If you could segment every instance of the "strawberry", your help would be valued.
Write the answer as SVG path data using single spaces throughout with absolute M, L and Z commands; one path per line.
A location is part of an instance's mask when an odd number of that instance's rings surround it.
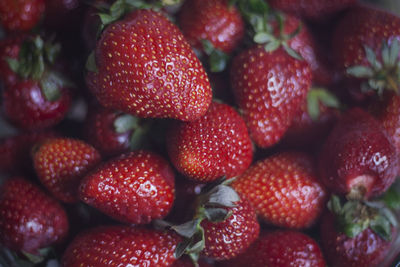
M 312 238 L 303 233 L 291 230 L 276 230 L 262 233 L 258 239 L 243 253 L 230 261 L 222 262 L 222 267 L 239 267 L 246 266 L 250 267 L 271 266 L 277 267 L 292 266 L 305 266 L 322 267 L 327 266 L 319 246 Z
M 19 35 L 13 35 L 0 41 L 0 85 L 4 86 L 17 83 L 18 76 L 15 72 L 11 70 L 9 65 L 5 59 L 10 58 L 18 58 L 19 53 L 21 45 L 26 38 L 26 36 L 21 34 Z
M 257 162 L 241 175 L 232 183 L 232 187 L 250 201 L 254 206 L 259 217 L 265 222 L 282 227 L 293 228 L 303 228 L 310 227 L 318 218 L 324 206 L 326 197 L 326 192 L 324 188 L 317 178 L 314 163 L 308 155 L 297 152 L 282 152 Z
M 39 249 L 47 247 L 54 243 L 59 242 L 65 237 L 68 231 L 68 220 L 65 211 L 58 203 L 43 192 L 35 185 L 20 177 L 15 177 L 6 181 L 0 188 L 0 243 L 13 250 L 26 252 L 33 254 L 37 254 Z
M 45 7 L 45 0 L 6 0 L 0 2 L 0 23 L 6 31 L 28 31 L 38 24 L 44 13 Z
M 173 233 L 165 232 L 160 232 L 155 230 L 138 227 L 118 226 L 102 226 L 80 234 L 75 238 L 65 251 L 61 261 L 62 266 L 76 267 L 81 266 L 103 266 L 107 265 L 116 266 L 170 266 L 175 260 L 173 253 L 179 241 L 179 237 Z
M 400 18 L 389 12 L 366 6 L 357 6 L 347 12 L 345 16 L 339 21 L 333 34 L 333 52 L 335 63 L 342 73 L 346 74 L 349 81 L 358 85 L 361 81 L 361 92 L 365 92 L 372 89 L 376 90 L 381 94 L 383 89 L 390 89 L 398 92 L 400 81 L 397 74 L 400 68 L 399 59 L 399 48 L 398 39 L 400 39 Z M 355 87 L 360 91 L 359 86 Z
M 19 48 L 13 47 L 12 57 L 18 49 L 18 58 L 10 57 L 10 52 L 0 56 L 4 66 L 4 61 L 8 62 L 10 69 L 14 72 L 17 78 L 11 76 L 5 77 L 4 88 L 2 93 L 3 101 L 3 111 L 8 120 L 16 126 L 25 130 L 34 130 L 47 128 L 56 124 L 63 119 L 70 106 L 72 85 L 61 71 L 54 67 L 55 60 L 60 49 L 59 45 L 49 42 L 45 42 L 38 36 L 35 37 L 29 36 L 24 39 Z M 20 42 L 16 39 L 17 44 Z
M 240 174 L 247 169 L 252 160 L 252 144 L 244 121 L 238 113 L 231 107 L 225 104 L 213 102 L 205 115 L 196 121 L 190 122 L 177 122 L 172 126 L 167 134 L 167 147 L 169 156 L 173 164 L 178 170 L 186 176 L 202 182 L 207 182 L 215 180 L 223 176 L 232 177 Z
M 130 13 L 122 20 L 114 22 L 105 28 L 98 42 L 94 52 L 88 61 L 89 71 L 86 77 L 88 86 L 103 106 L 119 110 L 140 117 L 172 118 L 187 121 L 192 121 L 202 116 L 206 112 L 211 100 L 211 89 L 208 78 L 200 62 L 178 28 L 169 21 L 161 14 L 151 10 L 137 10 Z M 112 5 L 111 10 L 115 9 Z
M 136 151 L 125 154 L 106 162 L 93 171 L 83 179 L 80 188 L 80 197 L 82 201 L 98 209 L 113 218 L 123 222 L 138 224 L 145 224 L 154 219 L 159 219 L 165 217 L 168 213 L 172 206 L 174 198 L 174 174 L 172 169 L 166 161 L 160 156 L 154 153 L 145 151 Z
M 358 108 L 353 108 L 341 117 L 333 130 L 327 139 L 320 153 L 319 162 L 319 171 L 321 179 L 324 183 L 332 192 L 343 195 L 347 195 L 351 198 L 363 198 L 367 199 L 381 194 L 387 190 L 394 181 L 399 171 L 399 162 L 398 155 L 395 148 L 390 139 L 384 132 L 381 125 L 368 113 Z
M 242 198 L 230 187 L 223 183 L 214 187 L 210 190 L 199 196 L 198 205 L 193 220 L 187 222 L 180 225 L 166 225 L 185 238 L 178 246 L 175 252 L 177 259 L 184 254 L 188 254 L 195 262 L 202 255 L 217 260 L 223 260 L 230 259 L 238 255 L 248 248 L 251 243 L 258 237 L 260 227 L 257 220 L 255 210 L 248 200 Z
M 298 16 L 314 20 L 323 20 L 330 16 L 355 4 L 358 0 L 304 0 L 300 1 L 294 0 L 268 0 L 268 3 L 273 7 L 292 14 Z
M 322 216 L 320 228 L 320 234 L 323 250 L 328 262 L 329 266 L 343 266 L 376 267 L 380 265 L 387 255 L 396 234 L 395 228 L 389 223 L 387 218 L 384 218 L 384 213 L 380 215 L 378 210 L 374 210 L 370 207 L 361 204 L 354 201 L 345 203 L 343 207 L 339 205 L 331 211 L 328 211 Z
M 38 177 L 42 184 L 52 193 L 54 197 L 64 202 L 78 202 L 78 187 L 83 177 L 100 162 L 101 158 L 99 153 L 96 149 L 82 141 L 68 138 L 51 138 L 42 143 L 35 148 L 33 155 L 33 162 Z
M 23 171 L 32 170 L 32 166 L 31 151 L 35 144 L 40 142 L 48 138 L 54 137 L 57 135 L 51 131 L 45 131 L 47 132 L 42 132 L 24 133 L 13 136 L 0 138 L 0 172 L 17 173 L 15 172 Z

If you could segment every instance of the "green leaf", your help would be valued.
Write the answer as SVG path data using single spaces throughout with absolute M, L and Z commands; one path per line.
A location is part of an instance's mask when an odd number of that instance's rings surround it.
M 194 236 L 197 231 L 198 233 L 200 226 L 199 226 L 201 219 L 194 219 L 196 220 L 189 221 L 184 223 L 180 225 L 171 226 L 171 230 L 172 229 L 178 233 L 178 234 L 187 238 L 190 238 Z
M 227 209 L 221 208 L 205 208 L 204 211 L 205 217 L 211 222 L 222 222 L 226 220 L 231 214 Z
M 370 67 L 362 66 L 352 66 L 354 67 L 350 67 L 346 70 L 347 74 L 354 76 L 358 78 L 369 78 L 373 77 L 374 73 L 372 69 Z
M 265 32 L 260 32 L 256 33 L 253 39 L 254 42 L 258 44 L 264 44 L 268 42 L 270 42 L 276 40 L 276 39 L 272 34 Z
M 389 66 L 395 66 L 397 61 L 398 61 L 399 53 L 400 51 L 399 42 L 397 38 L 395 38 L 394 40 L 393 38 L 391 45 L 390 43 L 389 52 Z
M 381 54 L 383 63 L 385 67 L 389 67 L 390 65 L 390 51 L 388 45 L 384 40 L 382 43 L 382 47 Z
M 107 25 L 110 24 L 116 20 L 114 17 L 108 14 L 102 13 L 97 14 L 99 15 L 101 22 L 103 25 Z
M 207 55 L 211 55 L 215 49 L 213 45 L 210 41 L 206 39 L 202 39 L 201 41 L 203 48 L 204 51 Z
M 209 63 L 211 72 L 221 72 L 225 70 L 228 63 L 229 57 L 227 54 L 219 50 L 216 49 L 210 54 L 209 59 Z
M 312 91 L 310 91 L 307 96 L 307 111 L 312 120 L 314 121 L 318 120 L 318 119 L 320 115 L 320 110 L 318 98 L 316 96 Z
M 387 219 L 382 216 L 377 215 L 375 219 L 370 222 L 370 228 L 386 241 L 390 241 L 391 239 L 391 225 Z
M 58 44 L 54 44 L 50 42 L 46 42 L 44 46 L 44 52 L 46 59 L 49 63 L 54 64 L 61 50 L 61 45 L 57 43 Z
M 55 71 L 48 71 L 50 72 L 45 72 L 40 80 L 41 89 L 47 100 L 52 102 L 57 100 L 61 97 L 62 93 L 62 88 L 69 87 L 74 87 L 75 85 L 60 73 Z
M 19 65 L 19 61 L 17 59 L 11 58 L 7 58 L 5 59 L 8 64 L 8 65 L 13 72 L 18 73 Z
M 340 199 L 338 196 L 333 194 L 331 197 L 330 201 L 328 203 L 328 209 L 332 212 L 337 215 L 341 215 L 342 213 L 342 207 Z
M 268 52 L 272 52 L 279 48 L 279 47 L 281 44 L 282 43 L 278 40 L 273 40 L 275 41 L 272 41 L 268 43 L 264 46 L 264 49 Z
M 174 256 L 177 260 L 178 259 L 183 255 L 184 255 L 186 250 L 190 244 L 191 240 L 189 239 L 184 239 L 183 241 L 178 244 L 174 252 Z
M 118 133 L 125 133 L 134 129 L 138 128 L 138 123 L 139 119 L 129 114 L 123 114 L 115 119 L 114 124 L 115 131 Z
M 98 73 L 97 64 L 96 66 L 95 54 L 93 50 L 88 57 L 87 61 L 86 62 L 86 68 L 88 71 Z
M 355 223 L 353 224 L 346 224 L 343 229 L 343 231 L 348 237 L 353 238 L 357 236 L 359 234 L 364 230 L 367 229 L 360 225 Z
M 247 0 L 248 2 L 249 10 L 254 12 L 263 14 L 269 11 L 269 8 L 266 2 L 262 0 Z
M 391 186 L 385 194 L 381 197 L 385 204 L 390 208 L 394 210 L 400 210 L 400 189 L 399 189 L 397 184 L 400 184 L 400 183 L 398 180 L 400 178 L 397 178 L 397 180 L 393 186 Z
M 364 46 L 365 51 L 366 55 L 368 61 L 374 69 L 378 70 L 382 68 L 382 66 L 378 60 L 377 59 L 375 53 L 370 47 L 366 46 Z
M 212 190 L 210 191 L 208 199 L 208 205 L 215 205 L 223 207 L 234 207 L 236 202 L 240 200 L 240 198 L 236 191 L 232 188 L 228 186 L 222 184 L 217 186 Z
M 283 42 L 282 45 L 285 51 L 292 57 L 298 60 L 304 60 L 302 56 L 297 52 L 295 50 L 288 46 L 286 42 Z

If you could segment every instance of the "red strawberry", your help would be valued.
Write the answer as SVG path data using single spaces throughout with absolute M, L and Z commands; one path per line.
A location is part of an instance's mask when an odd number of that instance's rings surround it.
M 364 92 L 369 89 L 375 89 L 380 93 L 385 89 L 392 89 L 398 93 L 400 81 L 397 74 L 399 70 L 399 55 L 400 25 L 400 18 L 392 13 L 366 6 L 358 6 L 348 11 L 344 17 L 339 21 L 333 35 L 333 51 L 334 59 L 338 68 L 348 76 L 355 76 L 349 82 L 358 84 L 363 81 L 361 91 Z M 354 93 L 361 93 L 358 85 L 357 88 L 359 90 Z
M 200 50 L 204 49 L 201 41 L 206 40 L 210 41 L 214 48 L 222 51 L 226 53 L 232 52 L 244 35 L 244 23 L 238 10 L 234 5 L 230 5 L 228 0 L 189 0 L 184 2 L 179 15 L 179 24 L 182 31 L 189 43 L 194 47 Z
M 31 170 L 32 166 L 31 151 L 35 144 L 40 142 L 48 138 L 55 137 L 55 133 L 50 131 L 48 132 L 24 133 L 9 137 L 5 137 L 0 139 L 0 172 L 8 172 L 15 173 L 15 172 Z
M 252 138 L 259 147 L 268 147 L 278 142 L 289 127 L 293 118 L 300 108 L 305 99 L 311 83 L 311 71 L 308 64 L 304 61 L 298 60 L 288 54 L 284 49 L 280 48 L 272 52 L 267 52 L 263 46 L 256 46 L 252 48 L 244 51 L 234 58 L 231 69 L 231 82 L 234 92 L 236 100 L 242 112 Z
M 78 187 L 83 177 L 101 161 L 99 152 L 94 148 L 82 141 L 73 139 L 63 138 L 53 138 L 45 141 L 36 148 L 33 155 L 34 166 L 38 177 L 42 184 L 58 199 L 64 202 L 78 202 Z
M 304 154 L 297 152 L 281 152 L 256 163 L 240 176 L 232 183 L 232 187 L 250 201 L 254 206 L 259 217 L 268 223 L 283 227 L 294 228 L 305 228 L 311 226 L 319 216 L 325 203 L 326 195 L 326 191 L 317 178 L 314 164 L 310 157 Z
M 243 253 L 237 257 L 229 261 L 221 263 L 223 267 L 241 267 L 246 266 L 250 267 L 271 266 L 277 267 L 296 266 L 305 266 L 322 267 L 327 266 L 319 246 L 312 238 L 300 232 L 285 230 L 278 230 L 262 233 L 258 239 Z
M 0 41 L 0 81 L 3 86 L 9 85 L 11 84 L 15 84 L 18 78 L 18 76 L 14 71 L 10 69 L 9 65 L 6 60 L 8 58 L 12 58 L 17 59 L 18 57 L 21 45 L 27 37 L 24 35 L 14 35 L 4 39 Z
M 392 242 L 384 239 L 375 232 L 369 227 L 360 232 L 354 237 L 350 237 L 341 231 L 338 225 L 340 224 L 335 216 L 331 212 L 327 212 L 322 217 L 320 233 L 323 250 L 329 266 L 336 267 L 342 266 L 373 267 L 383 266 L 380 264 L 385 258 L 391 246 Z M 393 239 L 396 234 L 393 227 L 390 235 Z
M 159 13 L 149 10 L 136 10 L 126 16 L 123 20 L 115 22 L 107 27 L 103 32 L 97 44 L 94 57 L 89 62 L 95 62 L 96 66 L 88 74 L 86 78 L 89 87 L 102 105 L 141 117 L 173 118 L 187 121 L 191 121 L 200 117 L 206 112 L 211 100 L 211 88 L 206 74 L 200 62 L 178 28 Z
M 62 207 L 53 199 L 48 196 L 36 186 L 25 180 L 19 177 L 8 179 L 0 188 L 0 243 L 11 249 L 18 251 L 24 251 L 33 254 L 37 254 L 39 249 L 49 246 L 63 239 L 66 235 L 68 231 L 68 222 L 66 214 Z
M 172 169 L 166 161 L 161 157 L 151 152 L 141 151 L 135 151 L 111 160 L 101 165 L 95 170 L 85 177 L 80 186 L 80 196 L 81 200 L 105 213 L 111 217 L 121 221 L 137 224 L 145 224 L 155 219 L 159 219 L 165 217 L 171 209 L 174 198 L 174 174 Z
M 244 121 L 238 113 L 231 107 L 225 104 L 213 102 L 205 115 L 196 121 L 190 122 L 178 122 L 172 126 L 167 134 L 167 146 L 169 155 L 172 162 L 177 169 L 186 176 L 204 182 L 212 181 L 223 176 L 232 177 L 240 174 L 247 169 L 252 160 L 252 144 Z
M 32 29 L 39 22 L 42 17 L 44 13 L 45 8 L 45 4 L 44 0 L 5 0 L 0 2 L 0 23 L 6 31 L 28 31 Z
M 55 59 L 60 47 L 44 41 L 38 36 L 34 37 L 26 37 L 18 49 L 14 46 L 13 51 L 9 54 L 7 50 L 5 55 L 0 55 L 3 66 L 7 60 L 10 67 L 15 73 L 15 77 L 7 75 L 4 89 L 2 93 L 3 101 L 3 110 L 8 120 L 12 122 L 17 127 L 28 130 L 33 130 L 47 128 L 54 125 L 63 119 L 70 106 L 72 85 L 64 76 L 64 74 L 54 67 Z M 10 57 L 11 53 L 14 54 L 18 50 L 18 58 Z M 17 44 L 21 41 L 16 39 Z
M 116 266 L 159 266 L 157 267 L 170 266 L 175 260 L 174 251 L 180 239 L 172 233 L 164 232 L 160 232 L 155 230 L 137 227 L 119 226 L 103 226 L 85 232 L 77 236 L 67 248 L 62 258 L 62 266 L 74 267 L 85 266 L 103 266 L 107 265 Z
M 119 118 L 121 119 L 124 115 L 123 113 L 112 110 L 99 107 L 89 109 L 87 117 L 84 126 L 85 137 L 86 141 L 92 145 L 101 152 L 104 156 L 114 156 L 120 154 L 129 150 L 130 144 L 130 139 L 132 132 L 132 130 L 128 128 L 120 130 L 116 129 L 116 122 Z
M 320 153 L 319 162 L 319 172 L 322 180 L 331 191 L 338 194 L 349 194 L 348 196 L 352 198 L 368 198 L 379 195 L 386 191 L 394 181 L 399 171 L 399 159 L 395 148 L 377 121 L 370 115 L 366 112 L 358 108 L 354 108 L 343 115 L 327 139 Z
M 268 0 L 272 7 L 276 8 L 289 13 L 302 17 L 310 19 L 317 20 L 325 19 L 330 16 L 355 4 L 358 0 L 304 0 L 300 1 L 296 0 Z

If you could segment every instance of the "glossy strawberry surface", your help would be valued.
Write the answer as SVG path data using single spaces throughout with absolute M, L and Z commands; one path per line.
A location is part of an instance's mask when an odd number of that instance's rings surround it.
M 96 72 L 89 72 L 86 78 L 89 87 L 103 106 L 120 110 L 141 117 L 172 118 L 187 121 L 195 120 L 205 113 L 211 101 L 211 89 L 208 78 L 200 62 L 178 28 L 159 13 L 148 10 L 139 10 L 131 13 L 123 20 L 109 25 L 102 34 L 95 49 Z

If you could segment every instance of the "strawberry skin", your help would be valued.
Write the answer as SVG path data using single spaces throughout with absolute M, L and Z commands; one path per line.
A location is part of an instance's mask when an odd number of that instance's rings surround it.
M 141 151 L 136 151 L 130 153 L 124 154 L 101 165 L 83 179 L 80 188 L 80 197 L 82 201 L 98 209 L 113 218 L 123 222 L 138 224 L 145 224 L 154 219 L 160 219 L 166 216 L 171 209 L 174 199 L 174 174 L 172 169 L 166 161 L 161 157 L 151 152 Z
M 381 126 L 371 115 L 359 108 L 353 108 L 341 117 L 333 130 L 327 139 L 320 153 L 319 162 L 319 172 L 322 180 L 329 190 L 337 194 L 344 195 L 350 194 L 357 198 L 368 198 L 379 195 L 386 191 L 394 181 L 399 171 L 399 160 L 395 148 L 390 139 L 384 132 Z
M 66 236 L 69 226 L 67 217 L 65 211 L 58 203 L 43 192 L 36 186 L 24 179 L 19 177 L 15 177 L 6 181 L 0 188 L 0 243 L 11 249 L 18 251 L 23 251 L 34 254 L 38 254 L 38 249 L 47 247 L 52 244 L 61 240 Z
M 62 258 L 62 266 L 74 267 L 87 266 L 155 266 L 163 267 L 164 266 L 170 266 L 175 260 L 174 255 L 174 251 L 179 241 L 179 236 L 166 232 L 161 232 L 151 229 L 137 227 L 119 226 L 103 226 L 92 229 L 77 236 L 67 248 Z
M 32 29 L 39 21 L 44 13 L 45 8 L 45 4 L 44 0 L 6 0 L 0 2 L 0 22 L 4 29 L 11 32 L 16 31 L 28 31 Z
M 232 177 L 240 174 L 246 170 L 252 161 L 252 145 L 245 122 L 237 112 L 231 107 L 225 104 L 213 102 L 205 115 L 196 121 L 190 122 L 176 122 L 170 129 L 167 135 L 167 146 L 169 156 L 173 164 L 178 170 L 186 176 L 201 182 L 208 182 L 224 176 L 228 177 Z
M 266 52 L 263 46 L 256 46 L 244 51 L 234 58 L 231 69 L 231 82 L 237 104 L 242 111 L 245 120 L 249 129 L 250 135 L 255 143 L 259 146 L 264 148 L 276 144 L 281 138 L 289 127 L 294 116 L 300 108 L 302 103 L 305 99 L 310 86 L 312 77 L 309 65 L 304 61 L 297 60 L 289 55 L 281 48 L 271 52 Z
M 202 40 L 207 40 L 211 42 L 214 47 L 226 53 L 230 53 L 237 45 L 244 35 L 244 24 L 240 14 L 236 7 L 233 5 L 229 5 L 228 0 L 216 0 L 212 1 L 206 0 L 189 0 L 184 2 L 179 15 L 179 24 L 182 31 L 189 43 L 196 48 L 202 50 Z
M 300 0 L 302 1 L 294 0 L 268 0 L 271 6 L 275 8 L 292 14 L 298 16 L 310 19 L 317 20 L 326 19 L 326 17 L 338 12 L 355 4 L 358 0 Z
M 319 246 L 312 238 L 300 232 L 288 230 L 275 230 L 277 231 L 263 232 L 260 236 L 246 251 L 234 259 L 222 263 L 222 267 L 241 267 L 246 266 L 250 267 L 271 266 L 277 267 L 296 266 L 305 266 L 322 267 L 327 266 Z
M 232 213 L 225 221 L 219 222 L 213 222 L 206 220 L 204 220 L 200 223 L 204 230 L 205 242 L 205 247 L 202 254 L 208 257 L 218 260 L 230 259 L 235 257 L 247 249 L 250 245 L 259 235 L 260 227 L 256 216 L 256 212 L 248 200 L 242 198 L 241 200 L 235 203 L 235 207 L 228 209 Z
M 293 228 L 305 228 L 311 226 L 319 216 L 323 209 L 326 197 L 326 191 L 317 178 L 314 164 L 310 157 L 299 152 L 281 152 L 258 162 L 253 165 L 232 183 L 232 187 L 239 193 L 249 200 L 255 208 L 258 215 L 261 219 L 268 223 L 282 227 Z
M 363 231 L 355 237 L 351 238 L 342 233 L 337 230 L 337 225 L 336 220 L 333 214 L 329 212 L 327 212 L 322 216 L 320 228 L 321 244 L 323 248 L 324 254 L 326 256 L 329 266 L 336 267 L 346 266 L 347 267 L 378 267 L 385 257 L 389 250 L 392 243 L 383 239 L 376 233 L 369 228 Z
M 205 113 L 211 101 L 212 92 L 207 75 L 200 62 L 178 28 L 160 14 L 150 10 L 137 10 L 130 14 L 123 20 L 110 25 L 105 29 L 95 49 L 95 57 L 97 72 L 89 72 L 87 76 L 88 86 L 103 106 L 115 109 L 141 117 L 172 118 L 187 121 L 195 120 Z
M 99 153 L 96 149 L 82 141 L 68 138 L 53 138 L 45 141 L 36 148 L 33 154 L 33 160 L 35 169 L 38 177 L 42 184 L 58 199 L 64 202 L 79 202 L 78 191 L 79 185 L 83 177 L 100 162 L 101 158 Z

